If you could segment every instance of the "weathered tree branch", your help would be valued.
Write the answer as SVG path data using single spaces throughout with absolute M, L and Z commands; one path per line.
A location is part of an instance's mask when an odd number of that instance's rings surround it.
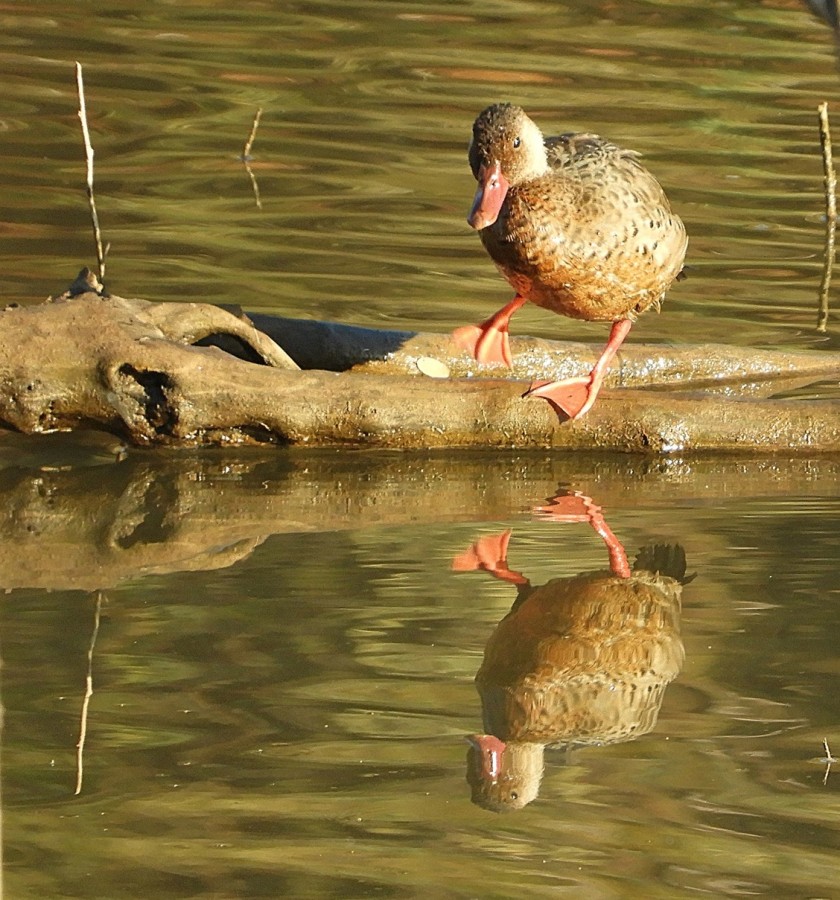
M 319 446 L 343 444 L 396 448 L 544 448 L 595 449 L 653 453 L 693 450 L 840 451 L 840 402 L 759 399 L 797 383 L 808 383 L 840 372 L 840 355 L 833 353 L 776 353 L 712 347 L 669 349 L 633 346 L 622 353 L 612 380 L 625 386 L 656 387 L 660 390 L 608 391 L 585 419 L 560 423 L 548 404 L 520 398 L 532 378 L 587 372 L 593 358 L 590 348 L 528 339 L 512 342 L 516 360 L 512 378 L 427 378 L 422 360 L 435 359 L 457 376 L 479 375 L 445 336 L 387 332 L 289 320 L 255 321 L 275 335 L 276 342 L 246 319 L 205 304 L 158 304 L 104 295 L 86 270 L 66 295 L 46 304 L 0 312 L 0 423 L 29 434 L 93 426 L 109 430 L 140 445 L 185 446 L 274 443 Z M 331 370 L 299 371 L 290 357 Z M 226 346 L 199 346 L 209 340 Z

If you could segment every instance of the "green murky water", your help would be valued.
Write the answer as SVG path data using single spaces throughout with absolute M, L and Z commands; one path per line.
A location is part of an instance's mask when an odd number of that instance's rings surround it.
M 720 2 L 698 8 L 681 2 L 328 2 L 165 3 L 123 3 L 87 4 L 82 26 L 76 5 L 18 2 L 1 12 L 0 65 L 5 84 L 2 118 L 3 243 L 7 297 L 25 301 L 62 289 L 83 262 L 93 262 L 73 61 L 83 62 L 96 164 L 97 191 L 104 236 L 111 245 L 108 273 L 113 291 L 155 299 L 207 297 L 272 311 L 374 325 L 447 329 L 497 306 L 509 293 L 464 220 L 474 188 L 465 153 L 473 116 L 490 100 L 508 97 L 524 105 L 547 131 L 595 130 L 644 153 L 689 228 L 691 278 L 673 289 L 663 315 L 645 317 L 637 328 L 638 340 L 720 340 L 776 343 L 808 338 L 815 315 L 823 245 L 822 169 L 815 106 L 836 96 L 838 81 L 834 42 L 828 28 L 793 0 Z M 520 327 L 549 336 L 601 337 L 604 330 L 526 309 Z M 239 159 L 257 107 L 265 112 L 251 153 L 262 208 L 258 210 L 248 175 Z
M 529 455 L 423 457 L 368 453 L 145 455 L 95 467 L 63 446 L 49 458 L 5 439 L 0 446 L 3 724 L 0 769 L 3 887 L 9 897 L 514 897 L 835 896 L 840 878 L 840 764 L 827 770 L 823 738 L 839 757 L 837 566 L 840 470 L 835 460 L 650 461 Z M 473 191 L 465 151 L 472 116 L 494 98 L 520 101 L 547 130 L 593 129 L 644 153 L 690 230 L 690 279 L 674 287 L 661 315 L 642 318 L 631 340 L 823 347 L 813 331 L 822 261 L 822 169 L 814 108 L 839 90 L 835 44 L 829 29 L 794 0 L 732 0 L 698 7 L 680 2 L 332 2 L 10 4 L 0 7 L 0 225 L 5 301 L 31 302 L 61 290 L 92 256 L 72 62 L 83 62 L 111 289 L 126 296 L 235 302 L 252 309 L 378 326 L 442 330 L 485 316 L 510 295 L 463 220 Z M 534 513 L 562 488 L 591 496 L 630 558 L 650 544 L 681 544 L 693 577 L 670 607 L 669 647 L 681 646 L 680 664 L 641 718 L 631 700 L 616 713 L 636 728 L 636 740 L 547 749 L 536 798 L 519 811 L 496 815 L 471 802 L 465 736 L 483 731 L 481 701 L 473 683 L 487 640 L 522 592 L 607 569 L 607 547 L 591 527 Z M 517 317 L 520 333 L 601 341 L 604 330 L 530 310 Z M 603 632 L 587 654 L 611 644 L 629 608 L 613 595 L 589 616 Z M 239 156 L 257 107 L 264 109 L 251 164 L 262 208 Z M 463 572 L 469 548 L 500 547 L 507 531 L 507 556 Z M 633 665 L 613 665 L 597 683 L 634 686 Z M 655 634 L 631 659 L 647 659 Z
M 837 461 L 643 461 L 502 454 L 498 457 L 275 453 L 268 455 L 130 458 L 116 465 L 62 471 L 3 469 L 3 677 L 5 716 L 2 760 L 4 879 L 9 896 L 137 897 L 491 897 L 568 895 L 577 897 L 833 896 L 837 883 L 840 771 L 827 771 L 822 739 L 840 748 L 836 547 L 840 509 Z M 534 589 L 604 576 L 609 564 L 605 543 L 588 524 L 553 520 L 535 512 L 563 484 L 601 503 L 607 524 L 631 557 L 650 544 L 681 544 L 693 579 L 671 603 L 668 621 L 645 636 L 637 629 L 655 620 L 614 587 L 594 602 L 573 589 L 565 601 L 592 623 L 587 641 L 571 627 L 566 642 L 588 658 L 589 681 L 606 685 L 608 711 L 589 713 L 594 730 L 567 752 L 572 727 L 560 720 L 532 801 L 520 811 L 493 813 L 470 801 L 466 736 L 482 731 L 482 706 L 473 682 L 487 642 L 522 590 L 502 570 L 522 575 Z M 659 644 L 677 661 L 652 702 L 643 698 L 645 661 Z M 465 555 L 508 532 L 507 556 L 466 572 Z M 613 744 L 608 724 L 630 724 Z M 629 627 L 632 647 L 612 650 Z

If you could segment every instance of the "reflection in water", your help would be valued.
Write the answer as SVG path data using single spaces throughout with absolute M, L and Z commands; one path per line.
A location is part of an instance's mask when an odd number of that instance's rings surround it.
M 522 808 L 537 797 L 543 773 L 545 747 L 606 744 L 631 740 L 654 729 L 666 686 L 679 674 L 685 656 L 679 628 L 682 586 L 687 582 L 685 553 L 680 545 L 654 545 L 641 548 L 631 568 L 624 551 L 591 499 L 578 493 L 560 495 L 540 509 L 560 521 L 588 521 L 604 539 L 610 553 L 610 569 L 553 580 L 534 587 L 524 575 L 509 568 L 506 559 L 511 532 L 479 539 L 469 550 L 455 559 L 452 567 L 459 571 L 483 570 L 518 587 L 514 604 L 488 640 L 476 681 L 482 703 L 485 734 L 472 736 L 466 770 L 474 803 L 497 812 Z
M 806 0 L 808 6 L 834 28 L 838 28 L 838 15 L 837 0 Z
M 0 584 L 13 588 L 3 603 L 3 826 L 5 895 L 17 897 L 130 897 L 215 897 L 513 897 L 527 883 L 534 898 L 628 896 L 833 896 L 836 892 L 838 763 L 824 786 L 823 737 L 838 757 L 837 624 L 831 600 L 840 594 L 837 570 L 840 461 L 831 457 L 654 459 L 548 453 L 452 454 L 281 452 L 153 454 L 132 451 L 122 462 L 57 471 L 53 460 L 5 454 L 32 467 L 0 467 Z M 584 750 L 586 775 L 550 753 L 540 800 L 505 821 L 475 808 L 463 780 L 463 735 L 482 729 L 473 684 L 485 643 L 524 585 L 607 568 L 607 545 L 586 526 L 521 521 L 522 497 L 549 497 L 558 483 L 573 484 L 598 499 L 633 557 L 648 540 L 681 542 L 704 581 L 679 622 L 687 662 L 668 689 L 655 731 L 635 744 Z M 525 573 L 517 579 L 442 574 L 439 560 L 503 525 L 515 527 L 508 554 L 487 552 L 486 565 Z M 613 594 L 598 609 L 582 577 L 546 608 L 565 607 L 572 646 L 589 605 L 615 630 L 622 601 Z M 86 676 L 93 655 L 82 794 L 73 798 Z M 563 497 L 542 514 L 591 520 L 583 499 Z M 553 561 L 546 553 L 547 534 L 581 550 Z M 525 613 L 552 589 L 538 586 L 517 607 Z M 652 606 L 677 606 L 640 580 Z M 105 588 L 97 641 L 94 594 Z

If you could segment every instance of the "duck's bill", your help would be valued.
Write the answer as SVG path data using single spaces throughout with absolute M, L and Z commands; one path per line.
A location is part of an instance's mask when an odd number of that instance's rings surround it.
M 493 167 L 481 166 L 478 173 L 478 185 L 467 221 L 473 228 L 480 230 L 493 224 L 497 219 L 509 188 L 509 183 L 501 171 L 500 165 L 497 161 Z
M 474 734 L 467 737 L 468 741 L 479 755 L 479 767 L 484 780 L 494 782 L 498 779 L 501 773 L 503 756 L 505 749 L 505 743 L 493 735 L 481 734 Z

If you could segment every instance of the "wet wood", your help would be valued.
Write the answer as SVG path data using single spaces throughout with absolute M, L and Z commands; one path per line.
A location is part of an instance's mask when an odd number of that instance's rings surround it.
M 797 379 L 801 384 L 838 375 L 839 353 L 779 353 L 715 347 L 654 348 L 631 345 L 622 354 L 612 378 L 627 387 L 655 387 L 659 390 L 608 390 L 585 418 L 561 423 L 547 402 L 521 399 L 532 378 L 587 372 L 593 359 L 591 348 L 526 339 L 512 342 L 517 365 L 506 378 L 484 377 L 454 349 L 448 336 L 375 331 L 321 323 L 254 320 L 206 304 L 159 304 L 104 295 L 92 275 L 85 272 L 65 295 L 45 304 L 0 312 L 0 423 L 29 434 L 90 427 L 104 428 L 138 445 L 181 447 L 261 443 L 394 448 L 553 448 L 651 453 L 686 451 L 837 452 L 840 448 L 840 402 L 814 401 L 760 399 Z M 421 374 L 436 367 L 456 377 L 434 378 Z M 728 383 L 726 396 L 715 393 Z M 220 346 L 196 346 L 210 341 Z
M 547 377 L 567 378 L 589 372 L 603 345 L 556 341 L 530 337 L 511 337 L 513 368 L 479 364 L 456 347 L 447 334 L 372 329 L 336 323 L 254 314 L 248 316 L 255 326 L 281 344 L 302 368 L 363 373 L 416 375 L 420 370 L 419 362 L 430 358 L 442 362 L 452 378 L 492 377 L 526 381 Z M 679 389 L 742 393 L 747 396 L 779 389 L 779 379 L 811 379 L 840 373 L 840 352 L 761 350 L 717 344 L 649 345 L 628 342 L 623 346 L 606 380 L 607 387 L 672 386 Z

